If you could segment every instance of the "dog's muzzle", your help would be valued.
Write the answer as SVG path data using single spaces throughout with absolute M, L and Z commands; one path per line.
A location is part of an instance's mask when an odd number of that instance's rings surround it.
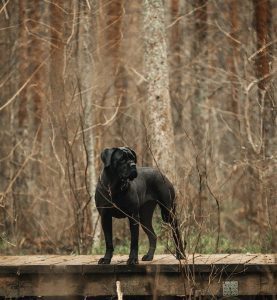
M 132 180 L 136 178 L 138 174 L 137 173 L 136 165 L 135 163 L 131 163 L 130 166 L 130 172 L 129 179 Z

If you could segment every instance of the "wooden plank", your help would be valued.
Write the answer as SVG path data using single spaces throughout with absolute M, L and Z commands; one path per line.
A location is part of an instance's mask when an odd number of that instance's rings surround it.
M 19 260 L 17 259 L 21 256 L 1 256 L 0 254 L 0 266 L 2 265 L 6 265 L 4 264 L 10 263 L 14 261 Z
M 218 269 L 215 267 L 215 263 L 217 263 L 230 255 L 230 254 L 215 254 L 210 255 L 198 255 L 194 257 L 190 256 L 189 258 L 188 256 L 188 260 L 183 260 L 180 269 L 181 272 L 184 272 L 188 274 L 200 272 L 214 272 Z
M 128 266 L 127 264 L 128 256 L 122 256 L 118 259 L 114 269 L 115 272 L 127 272 L 134 273 L 138 272 L 143 273 L 156 272 L 157 270 L 157 266 L 164 263 L 162 262 L 170 256 L 166 254 L 164 255 L 158 255 L 153 257 L 155 258 L 151 261 L 143 261 L 141 260 L 142 256 L 139 256 L 139 264 L 134 266 Z
M 257 256 L 256 254 L 247 254 L 243 255 L 239 254 L 231 254 L 226 257 L 214 263 L 214 269 L 218 271 L 230 273 L 245 272 L 250 271 L 245 265 L 246 263 Z
M 55 263 L 53 267 L 55 273 L 76 273 L 83 274 L 83 266 L 86 265 L 96 265 L 100 257 L 100 256 L 80 255 L 76 256 L 73 256 L 68 260 L 63 261 Z
M 63 273 L 67 272 L 67 269 L 66 264 L 74 259 L 78 260 L 78 256 L 64 256 L 61 255 L 57 256 L 52 256 L 48 258 L 43 258 L 32 263 L 30 261 L 20 266 L 19 267 L 19 272 L 22 273 Z M 79 272 L 79 269 L 76 269 L 76 272 Z
M 15 271 L 18 275 L 22 273 L 50 273 L 54 271 L 53 268 L 53 264 L 69 258 L 69 256 L 51 255 L 47 255 L 49 256 L 42 255 L 44 256 L 22 256 L 18 257 L 18 259 L 11 262 L 7 261 L 5 266 L 1 265 L 0 271 L 2 271 L 6 269 L 10 272 L 15 273 Z
M 262 295 L 273 295 L 277 296 L 277 272 L 273 273 L 266 273 L 266 272 L 260 274 L 260 284 L 261 288 L 260 293 Z
M 7 298 L 17 298 L 19 297 L 18 288 L 18 280 L 17 276 L 8 275 L 6 274 L 4 275 L 0 274 L 0 296 L 3 296 Z
M 243 272 L 238 274 L 213 273 L 201 273 L 190 274 L 175 272 L 128 272 L 119 272 L 93 273 L 88 273 L 56 274 L 54 271 L 48 274 L 44 273 L 11 275 L 11 274 L 0 275 L 0 296 L 10 297 L 29 296 L 102 296 L 115 295 L 115 283 L 117 279 L 121 281 L 122 290 L 125 295 L 158 295 L 191 295 L 222 296 L 222 286 L 225 280 L 238 281 L 239 285 L 239 295 L 273 295 L 277 293 L 277 273 L 247 273 Z M 88 256 L 79 257 L 77 256 L 73 259 L 56 263 L 56 265 L 70 266 L 70 265 L 79 267 L 84 263 L 93 266 L 92 260 Z M 164 265 L 171 264 L 173 259 L 167 257 L 163 257 Z M 147 263 L 143 263 L 141 267 L 148 267 Z M 152 264 L 158 268 L 163 264 Z M 108 266 L 113 267 L 114 265 Z
M 195 258 L 194 263 L 195 264 L 206 264 L 210 265 L 222 260 L 229 256 L 231 254 L 210 254 L 206 255 L 200 255 Z
M 220 261 L 220 264 L 227 264 L 225 265 L 234 264 L 244 264 L 258 256 L 258 254 L 230 254 L 230 255 Z
M 251 271 L 262 272 L 277 272 L 277 254 L 260 254 L 254 258 L 246 263 L 245 265 L 247 269 L 247 270 Z
M 194 272 L 214 272 L 218 271 L 229 272 L 250 272 L 254 271 L 261 272 L 277 272 L 276 259 L 276 255 L 268 255 L 248 254 L 244 255 L 238 254 L 226 254 L 204 255 L 197 254 L 196 256 L 189 255 L 186 260 L 178 261 L 171 255 L 159 255 L 151 262 L 144 262 L 140 261 L 138 266 L 131 266 L 125 265 L 129 256 L 115 256 L 111 265 L 98 265 L 98 261 L 101 256 L 91 256 L 87 255 L 75 256 L 49 255 L 27 256 L 4 256 L 0 257 L 0 273 L 15 273 L 19 274 L 24 273 L 71 273 L 75 272 L 83 274 L 86 273 L 103 273 L 124 272 L 131 273 L 140 272 L 145 273 L 158 272 L 179 272 L 189 268 Z
M 41 274 L 38 276 L 25 274 L 18 276 L 18 283 L 9 279 L 11 283 L 5 290 L 5 294 L 1 291 L 0 296 L 12 295 L 17 296 L 65 296 L 101 296 L 116 295 L 115 289 L 117 280 L 121 282 L 122 291 L 124 295 L 155 295 L 159 296 L 180 295 L 187 296 L 192 295 L 215 296 L 222 297 L 222 291 L 223 283 L 227 280 L 238 281 L 239 285 L 239 296 L 262 295 L 273 295 L 277 293 L 275 284 L 277 280 L 271 282 L 264 280 L 261 286 L 261 279 L 259 274 L 240 273 L 234 276 L 210 277 L 208 273 L 195 275 L 193 280 L 183 276 L 179 273 L 158 273 L 146 274 L 140 273 L 131 275 L 127 273 L 110 274 L 90 274 L 86 275 L 74 274 L 64 274 L 64 277 L 57 274 Z
M 29 256 L 25 255 L 27 256 L 14 256 L 10 257 L 10 256 L 1 257 L 0 263 L 0 267 L 10 266 L 14 266 L 18 267 L 22 265 L 33 264 L 47 264 L 46 261 L 48 261 L 57 257 L 61 257 L 58 255 L 33 255 Z
M 151 269 L 150 269 L 148 265 L 147 271 L 150 272 L 156 272 L 154 273 L 161 272 L 166 272 L 170 273 L 175 272 L 179 272 L 179 267 L 180 263 L 174 256 L 170 255 L 166 257 L 165 257 L 161 260 L 157 262 L 158 263 L 151 265 L 154 267 L 155 264 L 155 268 Z
M 7 257 L 10 259 L 2 259 L 0 262 L 0 274 L 3 273 L 19 273 L 19 267 L 24 264 L 29 263 L 31 264 L 40 259 L 41 259 L 41 256 L 15 256 L 13 257 Z M 45 255 L 44 258 L 46 257 Z
M 247 264 L 252 265 L 252 264 L 263 265 L 272 265 L 277 264 L 277 254 L 258 254 L 257 256 L 250 260 Z

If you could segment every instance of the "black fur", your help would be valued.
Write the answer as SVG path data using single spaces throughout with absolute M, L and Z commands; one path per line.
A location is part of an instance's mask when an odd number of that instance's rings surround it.
M 123 218 L 128 217 L 130 226 L 131 236 L 131 246 L 128 264 L 138 264 L 138 251 L 139 223 L 147 235 L 149 240 L 149 249 L 147 254 L 143 256 L 142 260 L 149 261 L 153 259 L 154 254 L 156 247 L 157 238 L 152 226 L 152 219 L 154 210 L 157 204 L 160 206 L 163 221 L 171 225 L 176 246 L 176 252 L 177 258 L 183 258 L 184 254 L 177 225 L 177 221 L 175 217 L 175 194 L 173 186 L 170 181 L 155 168 L 141 167 L 136 167 L 136 155 L 134 151 L 126 147 L 106 149 L 101 153 L 101 158 L 104 164 L 104 168 L 97 184 L 95 197 L 96 205 L 101 217 L 101 222 L 104 233 L 106 245 L 106 252 L 104 257 L 99 260 L 98 264 L 110 264 L 113 255 L 112 226 L 112 217 L 119 218 Z

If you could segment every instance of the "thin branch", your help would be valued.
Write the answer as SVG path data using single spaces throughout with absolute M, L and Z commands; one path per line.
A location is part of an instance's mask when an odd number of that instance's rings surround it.
M 41 68 L 46 62 L 49 59 L 50 55 L 48 55 L 44 60 L 35 70 L 31 75 L 25 82 L 17 91 L 9 100 L 7 100 L 5 104 L 0 107 L 0 111 L 2 110 L 12 103 L 16 98 L 24 89 L 32 79 L 34 76 Z

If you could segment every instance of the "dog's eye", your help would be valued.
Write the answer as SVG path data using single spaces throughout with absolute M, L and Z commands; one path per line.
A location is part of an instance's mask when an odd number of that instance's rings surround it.
M 132 154 L 128 154 L 128 158 L 133 161 L 134 161 L 134 156 Z

